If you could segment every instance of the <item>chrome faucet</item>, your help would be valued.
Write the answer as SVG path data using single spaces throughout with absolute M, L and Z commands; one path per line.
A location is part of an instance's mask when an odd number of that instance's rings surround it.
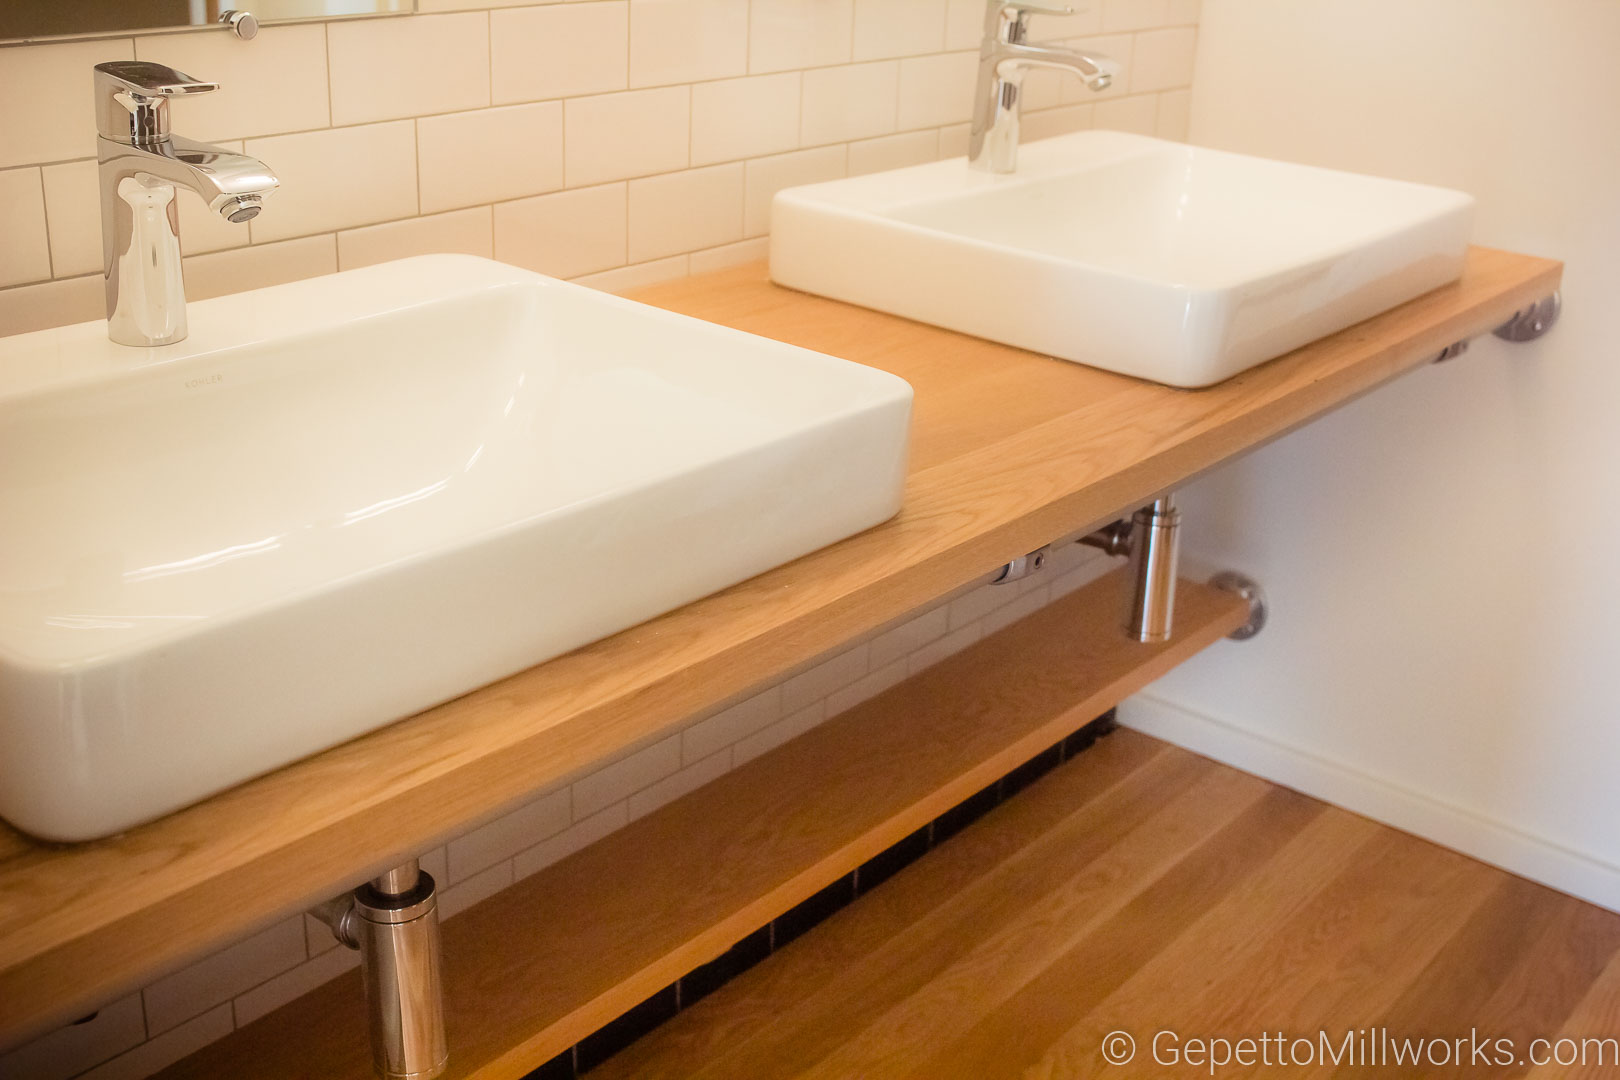
M 200 81 L 159 63 L 120 61 L 96 65 L 94 75 L 105 285 L 109 338 L 120 345 L 153 346 L 174 343 L 186 337 L 187 325 L 178 231 L 177 185 L 197 192 L 210 207 L 231 222 L 246 222 L 260 213 L 263 198 L 279 184 L 276 177 L 261 161 L 220 148 L 170 135 L 168 98 L 217 90 L 219 84 Z
M 1118 73 L 1118 65 L 1106 56 L 1065 48 L 1037 46 L 1026 43 L 1029 16 L 1038 13 L 1065 15 L 1074 13 L 1070 7 L 1031 0 L 988 0 L 968 156 L 971 168 L 1001 174 L 1014 172 L 1016 166 L 1020 120 L 1020 98 L 1023 78 L 1030 68 L 1054 68 L 1078 74 L 1091 91 L 1106 89 Z

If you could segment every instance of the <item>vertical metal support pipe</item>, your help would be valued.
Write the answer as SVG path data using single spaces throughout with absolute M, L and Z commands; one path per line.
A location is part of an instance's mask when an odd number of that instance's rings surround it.
M 1171 633 L 1179 547 L 1180 511 L 1174 506 L 1174 494 L 1167 494 L 1133 514 L 1134 540 L 1132 546 L 1133 594 L 1125 629 L 1133 639 L 1142 642 L 1161 642 L 1169 639 Z
M 435 881 L 412 860 L 355 889 L 352 927 L 362 954 L 362 971 L 368 1007 L 374 1067 L 382 1080 L 429 1080 L 444 1073 L 449 1058 L 444 1026 L 441 960 Z

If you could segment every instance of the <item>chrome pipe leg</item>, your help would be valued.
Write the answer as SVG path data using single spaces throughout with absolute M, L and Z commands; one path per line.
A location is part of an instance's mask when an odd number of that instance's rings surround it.
M 1180 511 L 1175 507 L 1173 494 L 1167 494 L 1133 514 L 1132 566 L 1133 572 L 1133 594 L 1125 628 L 1129 637 L 1141 642 L 1163 642 L 1171 636 L 1179 545 Z
M 384 873 L 348 895 L 323 904 L 310 912 L 330 927 L 340 942 L 361 952 L 374 1070 L 382 1080 L 431 1080 L 444 1072 L 449 1060 L 444 1024 L 441 952 L 435 882 L 413 859 Z

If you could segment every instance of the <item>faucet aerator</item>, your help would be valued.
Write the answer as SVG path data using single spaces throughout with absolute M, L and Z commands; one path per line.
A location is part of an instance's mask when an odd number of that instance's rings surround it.
M 221 208 L 220 212 L 225 219 L 232 223 L 244 223 L 258 216 L 262 209 L 262 203 L 257 197 L 245 196 L 236 199 Z
M 1112 82 L 1112 76 L 1107 74 L 1101 74 L 1088 81 L 1088 88 L 1094 91 L 1100 91 L 1109 87 Z

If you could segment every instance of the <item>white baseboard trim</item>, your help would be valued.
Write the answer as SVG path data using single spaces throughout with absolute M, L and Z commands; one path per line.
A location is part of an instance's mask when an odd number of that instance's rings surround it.
M 1118 720 L 1123 725 L 1463 853 L 1529 879 L 1609 909 L 1620 911 L 1620 867 L 1477 813 L 1264 736 L 1254 734 L 1144 692 L 1119 705 Z

